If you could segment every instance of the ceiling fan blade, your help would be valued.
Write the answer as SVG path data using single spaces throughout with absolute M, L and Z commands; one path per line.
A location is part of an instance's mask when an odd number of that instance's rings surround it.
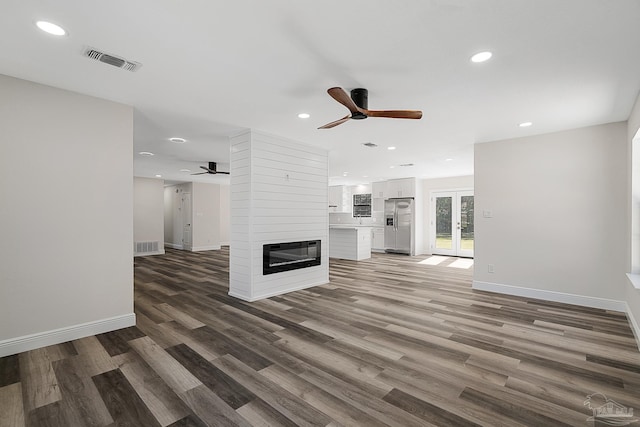
M 391 118 L 414 119 L 418 119 L 422 118 L 422 111 L 416 110 L 362 110 L 368 117 L 382 117 Z
M 339 87 L 334 87 L 327 90 L 328 94 L 337 101 L 342 104 L 349 109 L 351 113 L 361 112 L 361 110 L 355 103 L 351 98 L 349 94 Z
M 218 171 L 215 173 L 220 174 L 225 174 L 230 175 L 230 172 L 226 172 Z
M 331 122 L 320 127 L 317 129 L 327 129 L 332 128 L 345 122 L 351 119 L 351 116 L 349 115 L 338 120 Z
M 190 175 L 196 175 L 207 174 L 210 172 L 203 172 L 201 173 L 196 173 Z
M 216 172 L 216 170 L 215 169 L 211 169 L 203 166 L 200 166 L 200 168 L 206 171 L 205 173 L 215 174 Z

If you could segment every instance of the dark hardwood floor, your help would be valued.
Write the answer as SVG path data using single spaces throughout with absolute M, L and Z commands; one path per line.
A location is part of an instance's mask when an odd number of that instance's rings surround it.
M 249 304 L 228 296 L 228 250 L 194 253 L 170 250 L 166 255 L 135 259 L 135 308 L 138 324 L 133 327 L 0 359 L 0 426 L 399 426 L 587 426 L 595 408 L 609 400 L 640 413 L 640 354 L 624 313 L 471 291 L 472 270 L 452 267 L 453 257 L 436 266 L 417 263 L 426 258 L 376 254 L 368 261 L 331 260 L 329 284 Z

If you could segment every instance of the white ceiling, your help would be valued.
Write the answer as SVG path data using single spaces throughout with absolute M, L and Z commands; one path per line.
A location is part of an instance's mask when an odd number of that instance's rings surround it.
M 229 167 L 228 136 L 243 129 L 252 128 L 329 149 L 331 183 L 356 183 L 403 176 L 438 177 L 472 174 L 474 143 L 626 120 L 640 87 L 640 0 L 402 0 L 398 1 L 210 0 L 67 0 L 61 1 L 3 0 L 0 16 L 0 73 L 132 105 L 135 109 L 134 150 L 155 152 L 153 157 L 134 156 L 135 175 L 153 177 L 156 173 L 171 181 L 191 180 L 190 174 L 178 171 L 187 167 L 194 172 L 208 161 L 218 161 L 220 171 Z M 331 86 L 369 88 L 369 109 L 422 109 L 425 116 L 420 120 L 369 119 L 349 122 L 327 131 L 316 127 L 345 116 L 348 111 L 325 93 Z M 86 45 L 144 64 L 134 74 L 80 56 Z M 68 36 L 53 37 L 35 28 L 35 20 L 53 21 L 68 30 Z M 481 64 L 470 63 L 469 56 L 484 49 L 494 52 L 492 60 Z M 199 176 L 194 179 L 209 182 L 224 182 L 228 176 Z M 167 139 L 176 136 L 188 139 L 186 144 L 173 144 Z M 365 141 L 380 145 L 373 150 L 362 146 Z M 517 127 L 524 120 L 535 123 L 529 128 Z M 299 112 L 309 112 L 311 119 L 296 118 Z M 415 163 L 413 167 L 396 167 L 404 163 Z M 398 147 L 393 153 L 385 148 L 391 145 Z

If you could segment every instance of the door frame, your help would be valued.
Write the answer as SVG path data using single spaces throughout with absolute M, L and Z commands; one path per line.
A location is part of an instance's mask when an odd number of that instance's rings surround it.
M 430 191 L 429 199 L 430 203 L 430 219 L 429 217 L 430 232 L 429 243 L 432 255 L 443 255 L 465 257 L 474 258 L 474 250 L 464 250 L 460 248 L 461 236 L 461 228 L 459 227 L 460 211 L 459 205 L 461 196 L 474 196 L 474 188 L 460 188 L 436 190 Z M 449 196 L 452 197 L 452 249 L 440 249 L 436 248 L 436 205 L 435 200 L 437 196 L 445 197 Z

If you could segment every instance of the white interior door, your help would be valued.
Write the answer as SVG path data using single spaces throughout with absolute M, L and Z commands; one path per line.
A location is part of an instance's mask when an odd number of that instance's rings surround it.
M 473 191 L 449 191 L 445 192 L 433 192 L 431 198 L 431 249 L 434 254 L 468 257 L 473 257 L 474 241 L 474 198 Z
M 191 197 L 191 193 L 183 193 L 181 201 L 181 207 L 183 227 L 183 236 L 182 241 L 183 245 L 183 249 L 188 250 L 192 250 L 192 220 Z

